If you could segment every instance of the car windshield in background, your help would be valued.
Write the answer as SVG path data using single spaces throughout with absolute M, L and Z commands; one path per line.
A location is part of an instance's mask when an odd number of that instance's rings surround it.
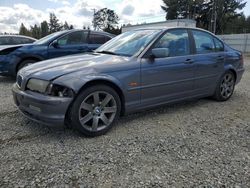
M 53 38 L 60 35 L 66 31 L 59 31 L 61 32 L 56 32 L 51 34 L 44 37 L 39 40 L 38 39 L 35 43 L 34 41 L 34 44 L 44 44 L 48 42 Z
M 132 56 L 142 51 L 147 45 L 160 31 L 161 30 L 140 30 L 136 31 L 132 31 L 126 32 L 116 37 L 105 44 L 98 48 L 95 52 L 99 53 L 103 53 L 116 55 L 127 56 Z

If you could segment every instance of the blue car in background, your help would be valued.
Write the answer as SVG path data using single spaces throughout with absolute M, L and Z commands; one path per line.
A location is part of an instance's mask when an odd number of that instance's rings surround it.
M 17 73 L 21 68 L 39 61 L 68 55 L 82 53 L 86 52 L 90 52 L 94 50 L 115 36 L 105 32 L 92 31 L 88 30 L 65 30 L 67 31 L 62 31 L 51 34 L 31 44 L 17 45 L 10 47 L 5 48 L 0 50 L 0 75 L 5 76 L 11 76 L 15 77 Z

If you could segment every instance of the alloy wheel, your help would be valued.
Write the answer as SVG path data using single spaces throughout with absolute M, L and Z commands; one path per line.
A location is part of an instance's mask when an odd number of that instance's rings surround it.
M 226 73 L 223 78 L 220 86 L 220 91 L 221 95 L 224 99 L 229 98 L 232 94 L 234 89 L 235 81 L 234 76 L 230 73 Z
M 106 92 L 102 91 L 95 91 L 87 96 L 83 101 L 80 106 L 79 111 L 79 121 L 82 126 L 86 129 L 92 132 L 95 132 L 100 131 L 104 129 L 110 125 L 113 121 L 116 115 L 117 111 L 117 105 L 115 100 L 113 96 L 110 94 Z

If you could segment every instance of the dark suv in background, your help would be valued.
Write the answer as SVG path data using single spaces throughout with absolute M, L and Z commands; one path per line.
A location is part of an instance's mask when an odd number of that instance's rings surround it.
M 51 34 L 31 44 L 22 45 L 18 45 L 0 50 L 0 75 L 7 76 L 15 76 L 16 74 L 21 68 L 39 61 L 68 55 L 82 53 L 86 52 L 90 52 L 94 50 L 115 36 L 108 33 L 95 31 L 85 30 L 68 30 L 66 31 L 62 31 Z

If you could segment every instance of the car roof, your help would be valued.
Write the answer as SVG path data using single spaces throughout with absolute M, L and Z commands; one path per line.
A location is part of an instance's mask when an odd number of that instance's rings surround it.
M 0 37 L 19 37 L 26 38 L 34 40 L 38 40 L 36 39 L 28 36 L 22 35 L 16 35 L 6 34 L 2 34 L 4 35 L 0 35 Z
M 180 27 L 182 26 L 178 27 L 179 26 L 175 27 L 165 27 L 160 26 L 156 27 L 150 27 L 140 28 L 132 30 L 129 31 L 133 31 L 146 30 L 157 30 L 166 31 L 170 29 L 191 29 L 205 32 L 210 33 L 210 34 L 215 36 L 213 32 L 212 34 L 211 32 L 201 28 L 193 27 Z
M 116 36 L 112 34 L 107 32 L 101 31 L 97 31 L 86 29 L 73 29 L 69 30 L 65 30 L 69 32 L 72 31 L 70 32 L 79 31 L 89 31 L 87 32 L 91 31 L 89 32 L 99 34 L 104 34 L 111 37 L 115 37 Z

